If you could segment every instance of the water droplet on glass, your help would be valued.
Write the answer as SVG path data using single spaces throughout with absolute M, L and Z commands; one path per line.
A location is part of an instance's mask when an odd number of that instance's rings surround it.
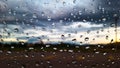
M 90 39 L 87 37 L 86 36 L 85 41 L 88 41 Z
M 19 32 L 19 30 L 20 29 L 16 28 L 15 27 L 14 32 Z
M 8 55 L 9 54 L 13 53 L 11 51 L 7 51 Z
M 73 50 L 68 50 L 68 52 L 73 52 Z
M 106 40 L 108 40 L 108 36 L 106 36 Z
M 35 65 L 36 67 L 40 66 L 40 64 L 38 60 L 36 63 L 35 61 Z
M 102 18 L 103 21 L 106 21 L 106 18 Z
M 37 18 L 37 16 L 35 12 L 33 15 L 33 18 Z
M 57 50 L 57 48 L 52 48 L 55 50 Z
M 85 49 L 89 49 L 91 47 L 87 46 L 89 47 L 85 47 Z
M 112 23 L 111 22 L 110 27 L 115 27 L 115 25 L 116 24 Z

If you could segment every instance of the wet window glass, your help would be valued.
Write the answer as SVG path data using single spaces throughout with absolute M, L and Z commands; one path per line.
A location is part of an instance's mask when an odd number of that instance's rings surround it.
M 120 39 L 120 16 L 120 1 L 118 0 L 0 0 L 0 54 L 1 52 L 0 61 L 0 66 L 4 66 L 13 68 L 19 66 L 17 67 L 24 68 L 28 68 L 31 66 L 32 68 L 36 67 L 41 68 L 57 68 L 63 66 L 63 68 L 71 67 L 74 68 L 92 68 L 103 67 L 107 68 L 112 66 L 114 68 L 116 67 L 119 68 L 119 63 L 116 62 L 118 62 L 120 57 L 118 56 L 119 51 Z M 99 56 L 100 59 L 96 58 Z M 2 60 L 6 60 L 7 61 L 2 61 Z M 30 60 L 31 62 L 28 61 Z

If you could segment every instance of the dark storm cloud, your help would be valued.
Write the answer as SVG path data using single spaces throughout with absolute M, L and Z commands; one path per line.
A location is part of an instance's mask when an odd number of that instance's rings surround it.
M 19 13 L 17 14 L 16 15 L 16 19 L 18 15 L 19 16 L 18 14 L 23 15 L 18 12 L 23 12 L 23 13 L 27 12 L 27 14 L 31 15 L 35 13 L 36 14 L 38 19 L 43 20 L 49 20 L 46 18 L 52 18 L 52 20 L 56 20 L 60 18 L 66 17 L 70 14 L 69 13 L 73 12 L 73 8 L 77 6 L 79 4 L 75 4 L 74 5 L 75 1 L 73 3 L 73 0 L 68 1 L 68 0 L 59 1 L 55 0 L 50 1 L 44 0 L 46 1 L 34 0 L 36 1 L 25 0 L 27 1 L 23 0 L 6 0 L 8 1 L 4 0 L 1 0 L 0 2 L 1 2 L 0 4 L 2 8 L 0 8 L 1 11 L 5 10 L 3 9 L 9 10 L 5 13 L 7 14 L 4 13 L 3 15 L 5 14 L 7 16 L 9 16 L 9 14 L 6 13 L 12 13 L 12 14 Z M 82 2 L 80 2 L 80 6 L 86 7 L 87 5 L 84 4 L 84 2 L 88 4 L 88 3 L 92 1 L 90 0 L 86 0 Z M 4 7 L 4 5 L 8 7 L 8 9 Z M 25 17 L 29 18 L 32 16 L 27 16 Z M 0 15 L 2 16 L 2 14 Z
M 80 11 L 83 11 L 81 13 L 83 14 L 79 15 L 79 13 L 77 13 L 75 18 L 69 15 L 70 18 L 76 21 L 81 21 L 85 19 L 89 21 L 91 21 L 92 18 L 93 20 L 99 22 L 103 22 L 102 19 L 105 18 L 106 18 L 107 21 L 113 21 L 114 17 L 113 18 L 114 14 L 117 14 L 119 17 L 120 13 L 120 6 L 119 8 L 120 4 L 120 1 L 118 0 L 99 0 L 99 2 L 96 7 L 96 8 L 93 12 L 89 11 L 85 11 L 85 9 Z M 89 12 L 89 14 L 86 13 Z M 99 21 L 100 20 L 102 21 Z
M 94 22 L 103 22 L 102 18 L 106 18 L 106 21 L 112 21 L 113 19 L 113 15 L 116 14 L 119 16 L 120 15 L 119 11 L 120 11 L 119 5 L 120 7 L 120 1 L 118 0 L 85 0 L 81 1 L 77 0 L 64 0 L 60 1 L 56 0 L 50 1 L 47 0 L 43 1 L 37 0 L 33 1 L 29 0 L 1 0 L 0 3 L 0 14 L 1 12 L 0 21 L 6 20 L 4 21 L 16 21 L 17 18 L 20 21 L 30 22 L 32 20 L 34 23 L 37 20 L 46 22 L 49 21 L 58 21 L 62 20 L 66 22 L 69 21 L 69 22 L 74 21 L 82 21 L 84 20 Z M 4 14 L 2 13 L 5 12 Z M 7 17 L 4 17 L 5 16 Z

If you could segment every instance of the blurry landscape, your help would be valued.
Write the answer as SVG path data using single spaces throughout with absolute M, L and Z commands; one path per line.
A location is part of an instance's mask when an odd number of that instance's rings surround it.
M 70 50 L 77 52 L 79 51 L 82 52 L 89 52 L 87 53 L 91 52 L 89 53 L 94 52 L 102 52 L 100 53 L 107 52 L 111 52 L 109 53 L 114 52 L 120 52 L 120 43 L 119 42 L 115 43 L 105 44 L 93 44 L 89 45 L 91 44 L 80 45 L 74 44 L 64 43 L 62 42 L 58 44 L 50 44 L 38 43 L 32 44 L 21 42 L 17 43 L 12 43 L 6 44 L 8 43 L 2 44 L 1 42 L 0 47 L 0 49 L 4 51 L 4 50 L 7 51 L 5 50 L 18 51 L 24 51 L 25 50 L 32 51 L 30 50 L 35 51 L 49 51 L 47 52 L 52 51 L 50 52 L 54 51 L 52 52 L 56 51 L 63 50 L 69 51 Z
M 53 44 L 34 44 L 30 44 L 21 42 L 19 43 L 14 43 L 4 44 L 0 44 L 0 66 L 6 68 L 57 68 L 61 68 L 61 64 L 63 68 L 97 68 L 114 68 L 119 68 L 120 60 L 120 43 L 103 44 L 89 45 L 91 44 L 85 45 L 77 45 L 65 43 Z

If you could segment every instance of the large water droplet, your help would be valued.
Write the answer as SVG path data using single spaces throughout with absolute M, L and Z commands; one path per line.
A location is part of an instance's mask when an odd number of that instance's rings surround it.
M 89 41 L 89 37 L 87 37 L 86 36 L 85 41 Z

